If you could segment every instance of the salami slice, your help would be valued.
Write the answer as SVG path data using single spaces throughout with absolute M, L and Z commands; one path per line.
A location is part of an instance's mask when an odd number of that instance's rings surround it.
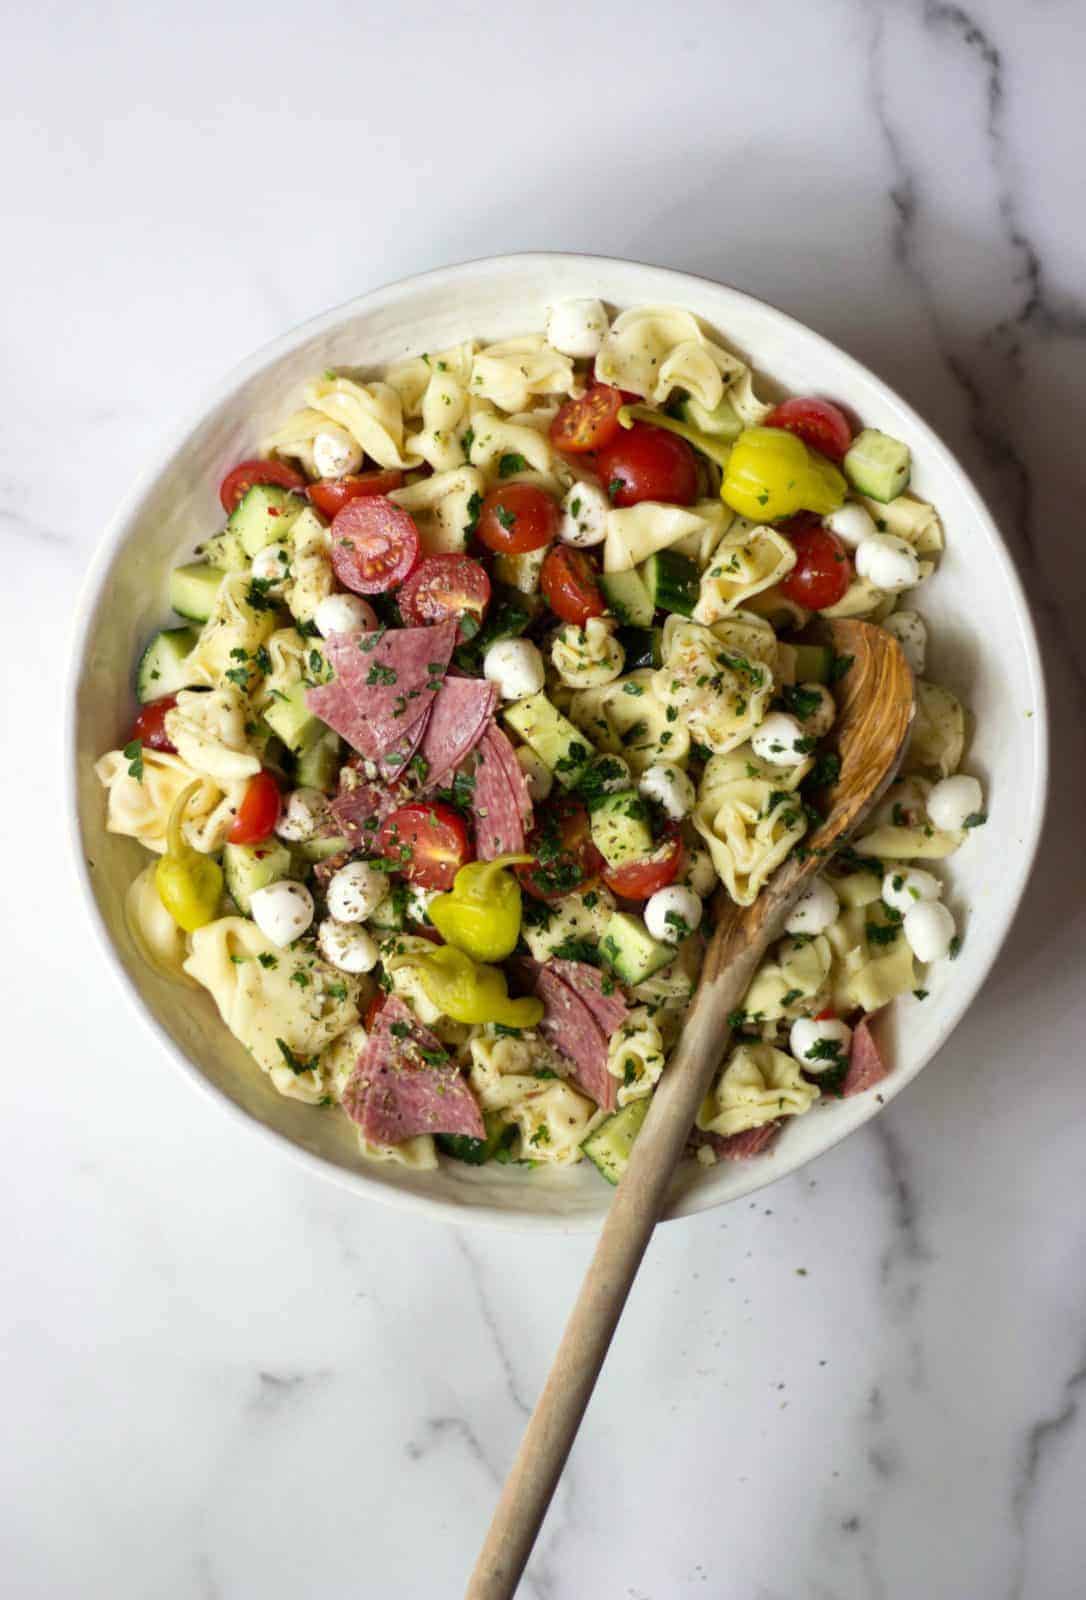
M 841 1097 L 848 1097 L 874 1087 L 888 1075 L 889 1067 L 885 1061 L 873 1036 L 868 1018 L 864 1017 L 854 1029 L 851 1044 L 848 1069 L 841 1088 Z
M 389 751 L 402 747 L 409 732 L 430 707 L 444 679 L 456 640 L 458 622 L 453 620 L 430 627 L 388 630 L 351 635 L 334 633 L 325 642 L 324 651 L 336 674 L 330 683 L 306 690 L 307 707 L 344 737 L 354 750 L 375 762 Z
M 497 701 L 497 689 L 493 683 L 469 678 L 447 677 L 433 702 L 418 752 L 426 763 L 425 784 L 430 788 L 444 786 L 456 768 L 473 750 L 486 731 Z
M 551 1045 L 572 1063 L 571 1077 L 575 1085 L 605 1110 L 614 1111 L 616 1104 L 618 1082 L 607 1070 L 608 1041 L 588 1006 L 553 970 L 553 965 L 524 961 L 519 966 L 525 980 L 543 1002 L 546 1011 L 538 1029 Z
M 766 1152 L 775 1143 L 783 1122 L 779 1120 L 728 1136 L 706 1133 L 696 1130 L 692 1142 L 696 1145 L 709 1145 L 720 1159 L 729 1160 L 749 1159 Z
M 605 1036 L 611 1036 L 623 1025 L 629 1013 L 627 1005 L 614 980 L 608 978 L 595 967 L 585 962 L 552 958 L 548 963 L 549 970 L 553 972 L 575 992 L 591 1012 Z
M 524 832 L 520 807 L 507 778 L 501 752 L 496 741 L 505 739 L 501 732 L 490 725 L 477 746 L 472 805 L 476 836 L 476 853 L 479 858 L 487 860 L 503 854 L 523 852 L 524 847 Z
M 450 1133 L 485 1138 L 484 1121 L 470 1088 L 435 1036 L 422 1026 L 402 999 L 392 994 L 384 1004 L 345 1091 L 342 1102 L 346 1113 L 359 1125 L 365 1138 L 379 1144 L 398 1144 L 419 1134 Z

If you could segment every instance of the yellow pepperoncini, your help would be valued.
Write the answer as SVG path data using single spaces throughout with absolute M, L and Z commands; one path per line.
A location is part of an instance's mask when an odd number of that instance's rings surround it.
M 185 843 L 181 830 L 182 818 L 189 801 L 202 784 L 198 780 L 185 788 L 174 803 L 168 823 L 166 852 L 155 867 L 155 884 L 159 898 L 176 923 L 186 932 L 192 932 L 213 920 L 218 910 L 223 888 L 223 872 L 216 861 Z
M 541 1001 L 533 997 L 510 999 L 504 972 L 499 968 L 475 962 L 463 951 L 447 943 L 428 952 L 393 955 L 385 962 L 389 973 L 408 967 L 416 971 L 428 998 L 446 1016 L 463 1023 L 497 1023 L 520 1029 L 533 1027 L 542 1019 L 544 1008 Z
M 500 961 L 513 952 L 520 934 L 522 911 L 521 890 L 515 876 L 505 869 L 513 865 L 530 863 L 534 858 L 528 855 L 502 855 L 492 860 L 468 863 L 457 871 L 452 890 L 439 896 L 428 905 L 428 916 L 446 942 L 480 961 Z
M 844 502 L 846 487 L 845 478 L 827 459 L 808 449 L 801 439 L 781 428 L 756 427 L 745 430 L 733 445 L 722 482 L 721 497 L 730 508 L 754 522 L 772 522 L 804 510 L 825 516 Z

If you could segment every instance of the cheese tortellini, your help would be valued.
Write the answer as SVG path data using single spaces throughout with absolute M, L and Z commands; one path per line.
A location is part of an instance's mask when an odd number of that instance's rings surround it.
M 794 1058 L 771 1044 L 747 1041 L 733 1049 L 722 1072 L 700 1108 L 696 1122 L 702 1131 L 726 1137 L 763 1126 L 780 1118 L 805 1113 L 819 1096 L 819 1089 L 803 1077 L 799 1064 Z

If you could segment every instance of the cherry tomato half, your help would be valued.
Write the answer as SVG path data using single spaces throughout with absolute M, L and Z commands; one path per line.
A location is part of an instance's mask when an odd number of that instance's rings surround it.
M 254 844 L 266 839 L 274 830 L 280 811 L 280 792 L 273 776 L 268 771 L 261 771 L 250 780 L 228 836 L 230 842 L 237 844 Z
M 646 900 L 658 890 L 672 883 L 679 872 L 683 852 L 681 839 L 676 828 L 650 856 L 628 862 L 613 868 L 605 865 L 602 873 L 603 881 L 612 892 L 623 898 L 635 900 Z
M 485 497 L 477 525 L 477 536 L 485 546 L 496 553 L 520 554 L 540 548 L 553 540 L 557 534 L 560 518 L 559 506 L 551 496 L 530 484 L 513 483 L 491 490 Z
M 398 603 L 404 622 L 409 626 L 426 626 L 471 614 L 478 622 L 482 620 L 490 600 L 491 586 L 485 570 L 478 561 L 464 555 L 446 554 L 424 558 L 405 581 L 398 595 Z
M 400 807 L 389 815 L 377 836 L 375 849 L 384 857 L 395 862 L 408 879 L 426 889 L 446 891 L 452 888 L 457 870 L 471 859 L 473 854 L 464 820 L 451 806 L 438 802 L 430 803 L 413 803 Z
M 352 500 L 371 495 L 386 495 L 403 485 L 403 473 L 397 470 L 379 470 L 356 475 L 349 475 L 336 479 L 328 479 L 309 485 L 306 492 L 311 502 L 327 517 L 334 518 L 341 509 Z
M 176 753 L 176 748 L 165 731 L 164 724 L 165 715 L 176 706 L 176 696 L 170 695 L 149 703 L 142 708 L 135 721 L 132 733 L 132 740 L 141 740 L 145 747 L 162 752 Z
M 269 459 L 250 459 L 242 462 L 225 475 L 220 486 L 220 500 L 227 513 L 231 513 L 250 488 L 256 484 L 270 484 L 289 489 L 302 489 L 306 486 L 304 477 L 284 463 Z
M 403 581 L 419 562 L 419 535 L 411 515 L 382 495 L 371 494 L 349 501 L 336 515 L 331 526 L 332 564 L 336 576 L 345 587 L 361 595 L 385 592 Z
M 585 552 L 563 544 L 556 544 L 545 557 L 540 574 L 540 589 L 549 606 L 564 621 L 582 626 L 589 618 L 604 615 L 605 605 L 597 580 L 598 572 L 590 557 Z
M 573 892 L 586 892 L 598 878 L 602 859 L 592 840 L 587 810 L 581 802 L 568 798 L 561 798 L 548 806 L 544 815 L 527 839 L 525 849 L 536 858 L 532 864 L 519 865 L 514 869 L 524 889 L 537 900 L 553 900 Z
M 621 429 L 617 438 L 597 455 L 597 469 L 613 505 L 626 508 L 646 500 L 682 505 L 692 504 L 697 497 L 698 467 L 695 452 L 685 440 L 670 432 L 640 421 L 628 429 Z
M 583 453 L 598 450 L 611 443 L 619 432 L 618 413 L 625 400 L 621 391 L 608 385 L 596 384 L 591 387 L 583 397 L 569 400 L 561 406 L 550 426 L 550 439 L 557 449 L 567 453 Z
M 840 539 L 824 527 L 815 515 L 804 513 L 778 524 L 779 529 L 788 537 L 796 551 L 797 563 L 780 584 L 781 593 L 790 601 L 808 610 L 817 611 L 834 605 L 843 598 L 852 580 L 852 567 L 846 548 Z
M 798 436 L 810 447 L 836 462 L 842 461 L 852 442 L 852 429 L 847 419 L 838 407 L 827 401 L 811 398 L 795 398 L 784 402 L 773 410 L 764 420 L 763 426 L 784 429 Z

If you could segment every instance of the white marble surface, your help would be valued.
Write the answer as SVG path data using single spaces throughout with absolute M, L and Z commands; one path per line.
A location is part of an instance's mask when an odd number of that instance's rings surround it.
M 167 24 L 161 9 L 121 0 L 107 7 L 18 6 L 6 16 L 0 514 L 6 575 L 4 1060 L 0 1565 L 5 1593 L 20 1597 L 455 1597 L 589 1254 L 589 1240 L 469 1234 L 359 1204 L 244 1136 L 148 1051 L 72 903 L 55 755 L 65 623 L 98 531 L 149 448 L 222 370 L 283 327 L 373 284 L 441 262 L 521 247 L 628 254 L 722 277 L 780 304 L 868 361 L 943 430 L 989 495 L 1032 591 L 1048 655 L 1056 759 L 1049 830 L 1031 892 L 991 982 L 943 1055 L 883 1117 L 808 1171 L 747 1204 L 666 1228 L 655 1243 L 522 1592 L 539 1600 L 1069 1600 L 1086 1589 L 1086 1258 L 1083 1047 L 1084 481 L 1081 410 L 1086 342 L 1082 221 L 1086 28 L 1075 0 L 973 0 L 964 8 L 929 0 L 779 0 L 775 6 L 483 5 L 190 4 Z

